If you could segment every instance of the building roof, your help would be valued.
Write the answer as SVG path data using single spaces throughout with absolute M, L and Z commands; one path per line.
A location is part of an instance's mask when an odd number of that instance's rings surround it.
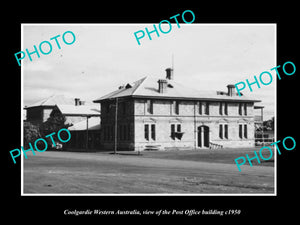
M 92 105 L 81 105 L 77 106 L 73 105 L 66 105 L 58 104 L 57 107 L 63 115 L 72 116 L 99 116 L 100 118 L 100 113 L 99 106 L 94 104 Z
M 90 117 L 92 118 L 88 118 L 88 129 L 91 130 L 100 130 L 100 117 Z M 68 128 L 71 131 L 80 131 L 87 130 L 87 123 L 86 119 L 84 120 L 79 122 L 74 124 L 74 125 Z
M 167 85 L 167 91 L 161 94 L 158 90 L 158 79 L 147 77 L 145 77 L 132 83 L 129 83 L 120 87 L 116 90 L 93 101 L 94 102 L 100 102 L 107 99 L 111 99 L 125 97 L 132 97 L 141 98 L 143 97 L 161 99 L 166 99 L 170 98 L 175 99 L 201 100 L 218 100 L 237 101 L 260 102 L 260 100 L 252 99 L 245 96 L 241 96 L 235 95 L 230 96 L 226 94 L 217 94 L 217 91 L 204 91 L 196 90 L 192 88 L 185 86 L 172 80 L 167 80 L 168 84 Z
M 25 109 L 33 107 L 42 106 L 54 106 L 58 104 L 70 105 L 74 105 L 74 99 L 72 98 L 68 98 L 63 95 L 53 95 L 49 97 L 34 103 L 30 105 L 25 107 Z

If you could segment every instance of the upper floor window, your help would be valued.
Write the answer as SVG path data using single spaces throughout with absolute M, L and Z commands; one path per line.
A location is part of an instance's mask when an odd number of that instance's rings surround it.
M 205 102 L 203 105 L 204 107 L 204 111 L 205 115 L 209 115 L 209 102 Z
M 247 103 L 239 103 L 239 115 L 244 115 L 242 114 L 247 115 Z M 244 110 L 244 114 L 243 112 Z
M 153 100 L 147 100 L 146 105 L 147 111 L 148 112 L 146 113 L 153 114 Z
M 219 107 L 219 114 L 221 115 L 225 114 L 223 115 L 228 115 L 228 104 L 225 102 L 220 102 Z
M 173 101 L 172 104 L 172 106 L 174 114 L 177 114 L 178 116 L 179 112 L 179 101 Z
M 201 115 L 202 115 L 202 102 L 197 102 L 198 114 Z

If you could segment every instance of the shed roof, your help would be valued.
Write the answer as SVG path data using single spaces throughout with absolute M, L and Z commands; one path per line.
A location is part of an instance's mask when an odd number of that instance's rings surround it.
M 92 118 L 88 118 L 88 129 L 91 130 L 100 130 L 100 117 L 90 117 Z M 79 122 L 74 124 L 74 125 L 68 128 L 71 131 L 80 131 L 87 130 L 87 123 L 86 119 L 84 120 Z
M 76 116 L 99 116 L 100 118 L 100 113 L 99 106 L 94 104 L 92 105 L 81 105 L 77 106 L 71 105 L 62 105 L 58 104 L 60 105 L 56 105 L 57 107 L 63 115 Z

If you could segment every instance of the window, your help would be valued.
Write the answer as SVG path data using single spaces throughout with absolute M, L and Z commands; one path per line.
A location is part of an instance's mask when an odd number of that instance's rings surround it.
M 244 124 L 244 138 L 248 139 L 247 138 L 247 124 Z
M 239 103 L 239 107 L 238 112 L 239 110 L 239 115 L 242 115 L 242 103 Z
M 201 115 L 202 115 L 202 102 L 199 102 L 197 103 L 198 107 L 198 114 Z
M 228 103 L 225 102 L 224 105 L 224 114 L 227 115 L 228 115 Z
M 175 124 L 171 124 L 171 137 L 174 141 L 175 139 Z
M 171 135 L 170 135 L 173 140 L 175 140 L 177 138 L 179 140 L 181 140 L 183 133 L 181 131 L 181 124 L 171 124 Z
M 147 100 L 146 104 L 147 106 L 147 113 L 152 114 L 153 114 L 153 100 Z
M 219 135 L 220 139 L 228 139 L 228 124 L 219 124 Z
M 222 115 L 223 115 L 223 111 L 224 113 L 224 115 L 228 115 L 228 103 L 224 102 L 226 103 L 223 102 L 220 102 L 219 110 L 219 114 Z
M 179 113 L 179 101 L 173 101 L 172 105 L 173 107 L 173 113 L 178 115 Z
M 247 115 L 247 103 L 239 103 L 239 115 L 243 115 L 243 112 L 241 111 L 244 111 L 244 115 Z
M 209 115 L 209 102 L 205 102 L 204 107 L 205 105 L 204 113 L 207 115 Z
M 149 133 L 151 135 L 151 139 L 155 141 L 156 139 L 156 129 L 155 124 L 150 124 L 152 125 L 146 124 L 144 126 L 144 136 L 147 141 L 151 140 L 150 139 Z M 149 130 L 150 128 L 151 130 L 151 131 Z
M 181 132 L 181 124 L 177 124 L 177 132 Z
M 150 125 L 146 124 L 144 126 L 144 135 L 145 139 L 149 141 L 149 126 Z
M 151 124 L 151 136 L 152 140 L 156 140 L 156 133 L 155 128 L 155 124 Z
M 228 124 L 225 124 L 224 127 L 224 136 L 227 140 L 228 138 Z
M 247 124 L 239 124 L 239 137 L 242 139 L 243 138 L 247 139 L 248 137 L 247 128 Z
M 241 124 L 239 124 L 239 136 L 242 140 L 243 136 L 242 135 L 242 131 L 243 125 Z

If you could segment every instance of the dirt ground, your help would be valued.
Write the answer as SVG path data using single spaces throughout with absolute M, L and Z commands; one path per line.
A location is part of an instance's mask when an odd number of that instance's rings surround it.
M 241 166 L 242 170 L 240 173 L 233 161 L 237 153 L 241 157 L 250 149 L 242 151 L 229 151 L 226 153 L 232 157 L 223 157 L 225 152 L 216 152 L 213 156 L 211 151 L 201 152 L 190 151 L 185 153 L 180 151 L 176 152 L 145 152 L 140 155 L 125 152 L 116 155 L 108 153 L 90 152 L 67 152 L 49 151 L 38 153 L 34 156 L 28 156 L 28 159 L 24 159 L 24 194 L 29 194 L 33 193 L 42 194 L 126 194 L 260 194 L 274 194 L 274 169 L 272 161 L 269 163 L 264 163 L 251 167 L 247 165 Z

